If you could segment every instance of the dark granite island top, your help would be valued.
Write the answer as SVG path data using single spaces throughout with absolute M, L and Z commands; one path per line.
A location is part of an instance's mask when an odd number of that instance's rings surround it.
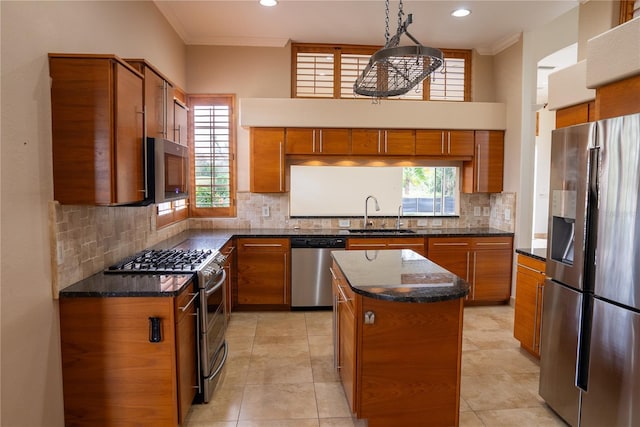
M 469 284 L 457 276 L 411 250 L 357 250 L 355 251 L 333 251 L 332 255 L 353 291 L 366 297 L 391 301 L 403 302 L 428 303 L 462 298 L 469 293 Z

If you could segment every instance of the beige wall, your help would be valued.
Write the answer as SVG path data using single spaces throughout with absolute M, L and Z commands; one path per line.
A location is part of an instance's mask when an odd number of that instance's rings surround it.
M 1 426 L 63 426 L 63 418 L 60 350 L 57 305 L 52 298 L 48 217 L 48 205 L 52 198 L 50 100 L 47 52 L 111 53 L 124 57 L 146 57 L 179 86 L 186 86 L 186 48 L 152 2 L 75 2 L 15 2 L 3 0 L 0 4 L 1 26 L 1 202 L 1 333 Z
M 472 101 L 477 102 L 496 102 L 495 90 L 496 91 L 494 76 L 494 70 L 493 66 L 494 62 L 494 57 L 490 55 L 481 55 L 474 50 L 472 56 L 472 81 L 471 85 L 472 95 Z

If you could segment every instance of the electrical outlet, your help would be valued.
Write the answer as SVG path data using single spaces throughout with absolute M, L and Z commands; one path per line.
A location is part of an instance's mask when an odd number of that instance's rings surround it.
M 262 209 L 262 216 L 265 217 L 269 217 L 270 215 L 270 211 L 269 206 L 263 206 Z
M 488 217 L 486 216 L 490 216 L 490 207 L 483 207 L 483 216 Z
M 442 225 L 442 219 L 438 218 L 434 218 L 432 221 L 432 226 L 437 227 L 443 226 Z
M 427 220 L 425 219 L 418 219 L 417 222 L 417 226 L 420 227 L 426 227 L 427 225 Z
M 511 210 L 508 208 L 506 208 L 504 212 L 504 216 L 505 220 L 510 221 L 511 217 Z
M 474 216 L 481 216 L 481 207 L 477 206 L 475 207 L 474 208 Z
M 338 221 L 340 229 L 341 228 L 346 228 L 350 227 L 350 220 L 342 219 Z

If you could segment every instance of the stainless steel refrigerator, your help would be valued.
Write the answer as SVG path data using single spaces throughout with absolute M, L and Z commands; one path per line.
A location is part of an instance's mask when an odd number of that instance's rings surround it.
M 546 271 L 548 277 L 544 291 L 542 325 L 540 372 L 540 394 L 551 408 L 573 427 L 640 426 L 640 113 L 556 130 L 552 134 L 549 224 Z

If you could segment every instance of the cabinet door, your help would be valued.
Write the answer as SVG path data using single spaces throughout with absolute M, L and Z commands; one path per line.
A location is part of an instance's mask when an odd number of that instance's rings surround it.
M 154 138 L 162 138 L 169 139 L 166 130 L 166 81 L 161 77 L 146 66 L 144 70 L 145 80 L 145 90 L 146 128 L 147 136 Z
M 336 363 L 348 403 L 352 413 L 356 413 L 356 326 L 354 294 L 348 291 L 346 281 L 340 270 L 334 262 L 332 269 L 335 276 L 333 280 L 333 291 L 336 304 L 335 310 L 336 322 L 335 326 L 336 330 Z
M 474 156 L 474 131 L 467 131 L 453 130 L 447 132 L 447 138 L 446 143 L 448 156 Z
M 250 191 L 258 193 L 285 192 L 285 168 L 284 145 L 285 132 L 283 128 L 251 128 L 250 135 Z
M 176 352 L 178 404 L 178 422 L 182 425 L 184 421 L 195 396 L 198 383 L 196 357 L 197 336 L 196 329 L 196 301 L 194 298 L 197 292 L 191 284 L 179 295 L 175 298 L 176 326 Z
M 173 110 L 174 120 L 174 135 L 173 137 L 175 142 L 182 145 L 187 145 L 187 115 L 188 110 L 186 106 L 174 100 Z
M 385 148 L 382 152 L 388 155 L 415 155 L 415 130 L 385 130 L 383 135 L 384 139 L 383 143 Z
M 471 244 L 470 239 L 465 237 L 453 237 L 451 238 L 428 238 L 428 246 L 427 257 L 432 261 L 470 283 L 471 261 L 472 261 L 470 252 Z
M 357 155 L 376 155 L 380 152 L 382 135 L 380 131 L 376 129 L 352 129 L 351 142 L 352 143 L 351 150 L 352 154 Z
M 544 272 L 545 266 L 544 262 L 528 257 L 522 255 L 518 255 L 518 261 L 516 281 L 515 309 L 514 320 L 514 337 L 520 341 L 523 348 L 540 358 L 540 333 L 543 287 L 544 289 L 545 276 Z
M 238 305 L 277 305 L 284 306 L 290 304 L 289 267 L 289 239 L 282 239 L 261 238 L 257 239 L 238 239 L 237 279 L 238 283 Z
M 500 302 L 508 301 L 510 297 L 511 285 L 512 259 L 512 239 L 509 237 L 498 237 L 494 238 L 476 238 L 472 239 L 474 248 L 473 257 L 474 257 L 473 282 L 473 301 Z
M 316 140 L 319 140 L 319 152 L 323 154 L 349 154 L 350 152 L 351 133 L 349 129 L 321 129 L 316 131 L 317 135 Z
M 480 192 L 487 192 L 494 193 L 501 192 L 503 188 L 504 148 L 504 131 L 475 131 L 475 152 L 473 161 L 464 162 L 463 167 L 463 192 L 467 193 Z
M 115 64 L 116 86 L 116 109 L 115 166 L 115 190 L 112 198 L 116 204 L 124 204 L 137 202 L 144 198 L 143 127 L 143 100 L 142 96 L 143 90 L 141 79 L 132 73 L 120 64 Z
M 315 130 L 310 128 L 286 128 L 286 154 L 314 154 L 316 142 Z
M 415 154 L 418 155 L 437 156 L 441 156 L 445 154 L 445 131 L 441 130 L 416 130 L 416 141 Z

